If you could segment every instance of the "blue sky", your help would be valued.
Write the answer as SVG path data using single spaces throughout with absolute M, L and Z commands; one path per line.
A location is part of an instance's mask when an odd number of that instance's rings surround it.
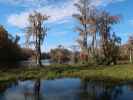
M 73 17 L 72 19 L 72 14 L 77 12 L 77 10 L 73 5 L 74 3 L 78 1 L 79 0 L 0 0 L 0 24 L 4 26 L 8 31 L 10 33 L 14 36 L 17 34 L 17 35 L 21 36 L 21 38 L 20 43 L 22 47 L 25 41 L 23 28 L 27 26 L 28 24 L 27 20 L 29 13 L 36 9 L 37 10 L 44 14 L 46 14 L 50 16 L 49 20 L 46 23 L 46 24 L 49 29 L 47 37 L 44 42 L 43 47 L 42 46 L 43 51 L 49 51 L 49 49 L 57 47 L 59 44 L 63 44 L 67 48 L 74 44 L 76 44 L 76 38 L 78 37 L 78 33 L 75 32 L 74 29 L 76 27 L 77 23 L 75 19 Z M 132 3 L 133 5 L 133 0 L 92 0 L 94 5 L 101 8 L 102 9 L 104 9 L 110 12 L 111 14 L 116 15 L 122 15 L 121 22 L 113 27 L 113 31 L 115 31 L 117 35 L 121 37 L 122 38 L 122 42 L 125 43 L 127 40 L 129 35 L 133 35 L 133 14 L 132 12 L 133 8 Z

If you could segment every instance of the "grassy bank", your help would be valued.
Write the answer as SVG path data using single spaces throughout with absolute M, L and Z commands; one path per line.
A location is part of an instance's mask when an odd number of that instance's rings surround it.
M 115 82 L 122 81 L 132 81 L 133 79 L 133 65 L 127 64 L 123 65 L 107 66 L 97 66 L 99 67 L 94 66 L 76 65 L 54 65 L 46 66 L 42 68 L 38 67 L 31 68 L 21 68 L 7 69 L 9 70 L 5 69 L 0 70 L 0 81 L 7 81 L 19 79 L 32 79 L 36 78 L 47 79 L 51 79 L 63 77 L 81 77 L 79 78 L 87 80 L 91 79 L 95 80 L 112 81 L 117 81 Z

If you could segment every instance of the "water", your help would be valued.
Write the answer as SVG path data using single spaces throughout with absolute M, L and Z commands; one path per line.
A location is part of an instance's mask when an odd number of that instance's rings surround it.
M 36 65 L 36 61 L 34 60 L 26 60 L 24 61 L 20 61 L 19 64 L 20 65 L 24 66 L 23 65 L 25 66 L 30 65 L 28 66 L 32 66 Z M 42 64 L 45 65 L 50 65 L 51 63 L 49 59 L 45 60 L 41 60 Z
M 5 83 L 7 84 L 1 83 L 0 86 L 0 100 L 133 100 L 133 84 L 118 85 L 106 84 L 102 82 L 90 81 L 86 82 L 81 80 L 77 78 L 62 78 L 64 79 L 46 80 L 32 80 L 22 81 L 18 81 L 14 83 Z

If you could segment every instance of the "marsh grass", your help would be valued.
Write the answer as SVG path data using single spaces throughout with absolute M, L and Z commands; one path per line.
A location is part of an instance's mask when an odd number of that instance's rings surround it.
M 78 77 L 85 80 L 94 80 L 111 81 L 117 82 L 124 81 L 133 81 L 133 65 L 129 64 L 117 65 L 113 66 L 96 66 L 78 65 L 64 65 L 54 64 L 56 65 L 52 65 L 41 67 L 33 67 L 35 68 L 29 67 L 20 68 L 4 69 L 0 70 L 0 81 L 8 81 L 15 80 L 20 79 L 18 80 L 30 79 L 34 79 L 38 78 L 43 79 L 51 79 L 65 77 Z

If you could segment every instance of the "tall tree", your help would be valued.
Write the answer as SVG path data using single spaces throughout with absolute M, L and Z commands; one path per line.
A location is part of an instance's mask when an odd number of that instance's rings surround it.
M 74 14 L 73 16 L 79 21 L 80 25 L 81 26 L 76 28 L 78 29 L 76 29 L 80 34 L 81 38 L 78 40 L 80 44 L 81 48 L 83 52 L 88 52 L 88 42 L 87 44 L 88 34 L 89 34 L 88 31 L 88 22 L 87 24 L 88 18 L 88 14 L 90 7 L 89 9 L 90 1 L 91 0 L 79 0 L 79 2 L 74 5 L 77 7 L 77 8 L 79 12 L 79 14 Z
M 79 44 L 81 48 L 83 54 L 80 54 L 84 56 L 92 56 L 93 52 L 94 54 L 95 49 L 94 49 L 96 46 L 96 34 L 98 30 L 97 29 L 97 11 L 95 7 L 93 6 L 92 6 L 91 2 L 92 4 L 92 0 L 79 0 L 79 2 L 74 5 L 77 7 L 77 8 L 79 12 L 78 14 L 74 14 L 73 16 L 79 21 L 80 26 L 76 28 L 76 31 L 79 32 L 79 39 L 78 37 L 77 41 Z M 87 57 L 86 61 L 89 58 Z M 86 58 L 86 57 L 84 57 L 82 58 Z M 90 39 L 91 37 L 91 41 Z
M 102 45 L 102 48 L 103 54 L 106 60 L 107 58 L 108 60 L 108 57 L 110 53 L 110 46 L 109 43 L 110 45 L 111 35 L 111 31 L 112 25 L 117 24 L 119 21 L 120 17 L 118 16 L 112 16 L 108 13 L 104 11 L 99 15 L 98 22 L 98 29 L 101 41 Z
M 47 33 L 47 29 L 45 25 L 44 26 L 44 21 L 48 20 L 48 16 L 47 15 L 43 15 L 39 12 L 34 11 L 34 13 L 30 14 L 29 17 L 29 27 L 26 28 L 26 37 L 27 41 L 25 41 L 29 44 L 33 43 L 35 47 L 36 53 L 36 63 L 40 65 L 42 65 L 41 60 L 41 46 Z M 33 39 L 32 40 L 32 41 L 29 40 Z

